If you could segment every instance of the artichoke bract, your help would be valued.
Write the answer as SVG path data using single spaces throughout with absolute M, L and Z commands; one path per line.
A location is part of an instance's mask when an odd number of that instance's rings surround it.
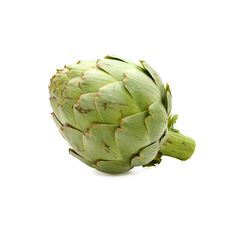
M 171 110 L 172 98 L 170 89 L 168 85 L 164 86 L 158 74 L 144 61 L 140 61 L 140 66 L 124 59 L 112 56 L 107 56 L 103 59 L 92 61 L 79 61 L 77 64 L 66 66 L 58 71 L 51 79 L 49 88 L 51 105 L 53 110 L 52 116 L 60 132 L 71 146 L 70 153 L 77 158 L 86 164 L 101 171 L 109 173 L 120 173 L 125 172 L 137 166 L 151 166 L 159 164 L 163 155 L 174 157 L 181 160 L 187 160 L 192 154 L 195 148 L 195 144 L 194 140 L 183 135 L 173 127 L 178 115 L 171 116 Z

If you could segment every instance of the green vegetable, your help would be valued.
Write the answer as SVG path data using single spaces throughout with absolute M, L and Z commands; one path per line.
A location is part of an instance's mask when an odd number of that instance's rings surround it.
M 194 140 L 181 134 L 173 126 L 178 116 L 171 116 L 171 92 L 169 86 L 164 86 L 159 76 L 146 62 L 142 61 L 138 65 L 118 57 L 107 56 L 103 59 L 95 61 L 79 61 L 76 65 L 65 66 L 65 68 L 60 70 L 52 77 L 49 88 L 51 105 L 53 110 L 52 116 L 63 137 L 67 140 L 72 148 L 70 153 L 86 164 L 101 171 L 111 173 L 118 173 L 125 172 L 136 166 L 151 166 L 160 163 L 162 155 L 168 155 L 183 160 L 187 160 L 193 153 L 195 146 Z

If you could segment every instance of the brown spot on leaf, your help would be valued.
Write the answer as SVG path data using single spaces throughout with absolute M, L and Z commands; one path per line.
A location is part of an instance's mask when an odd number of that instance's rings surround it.
M 111 103 L 108 102 L 104 102 L 103 104 L 104 110 L 106 110 L 111 107 L 107 106 Z
M 79 104 L 76 104 L 75 108 L 78 112 L 82 114 L 86 114 L 94 110 L 90 109 L 86 109 L 82 108 Z
M 110 146 L 104 142 L 104 148 L 107 153 L 111 152 L 110 151 Z

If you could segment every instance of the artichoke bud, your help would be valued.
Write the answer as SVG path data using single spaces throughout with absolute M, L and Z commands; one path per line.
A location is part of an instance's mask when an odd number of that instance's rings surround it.
M 96 61 L 78 61 L 75 65 L 64 66 L 64 69 L 59 69 L 55 75 L 51 78 L 49 87 L 50 101 L 53 111 L 52 116 L 60 132 L 67 141 L 71 147 L 70 153 L 77 158 L 86 164 L 101 171 L 114 174 L 125 172 L 137 166 L 152 166 L 160 163 L 163 155 L 171 156 L 181 160 L 187 160 L 193 153 L 195 146 L 194 140 L 183 135 L 176 130 L 173 126 L 177 119 L 177 115 L 171 116 L 172 101 L 172 97 L 169 85 L 164 86 L 160 77 L 145 61 L 140 61 L 140 66 L 125 59 L 107 55 L 104 59 L 100 59 Z

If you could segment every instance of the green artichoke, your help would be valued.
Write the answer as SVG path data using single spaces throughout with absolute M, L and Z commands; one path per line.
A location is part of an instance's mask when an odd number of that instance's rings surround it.
M 160 163 L 162 155 L 172 156 L 181 160 L 187 160 L 193 153 L 195 146 L 194 140 L 179 133 L 173 126 L 178 116 L 171 116 L 171 94 L 169 86 L 164 86 L 158 74 L 144 61 L 140 61 L 140 66 L 131 62 L 121 58 L 111 56 L 107 56 L 103 59 L 95 61 L 80 61 L 74 65 L 66 66 L 58 71 L 51 79 L 49 88 L 51 105 L 53 110 L 52 116 L 63 137 L 67 140 L 72 148 L 69 150 L 71 154 L 86 164 L 101 171 L 111 173 L 120 173 L 125 172 L 137 166 L 152 166 Z

